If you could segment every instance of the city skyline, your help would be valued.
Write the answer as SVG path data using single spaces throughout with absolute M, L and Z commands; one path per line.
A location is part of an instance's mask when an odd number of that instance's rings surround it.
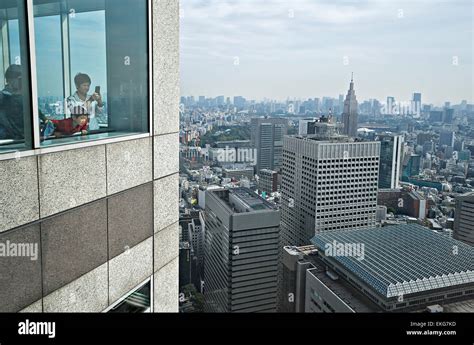
M 470 1 L 436 2 L 417 1 L 413 3 L 365 2 L 343 2 L 336 5 L 323 1 L 276 1 L 237 2 L 230 1 L 182 1 L 181 6 L 181 95 L 199 94 L 216 95 L 222 94 L 239 95 L 252 99 L 314 98 L 318 95 L 336 95 L 345 93 L 352 71 L 360 100 L 374 98 L 383 100 L 390 95 L 401 101 L 410 101 L 414 92 L 422 92 L 424 102 L 440 106 L 446 101 L 459 104 L 464 99 L 471 104 L 473 100 L 472 14 Z

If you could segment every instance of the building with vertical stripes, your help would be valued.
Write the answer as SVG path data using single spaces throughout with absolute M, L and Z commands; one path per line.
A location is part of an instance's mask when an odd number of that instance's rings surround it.
M 276 312 L 277 275 L 279 250 L 279 234 L 280 212 L 269 203 L 250 190 L 245 188 L 208 190 L 206 198 L 205 223 L 206 233 L 204 281 L 205 310 L 209 312 Z

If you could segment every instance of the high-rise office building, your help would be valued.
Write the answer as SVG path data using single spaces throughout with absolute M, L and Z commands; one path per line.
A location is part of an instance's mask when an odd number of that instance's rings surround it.
M 345 229 L 375 225 L 376 219 L 377 195 L 380 149 L 380 142 L 369 142 L 355 141 L 345 136 L 334 136 L 321 139 L 317 136 L 286 136 L 284 142 L 281 192 L 282 196 L 282 220 L 281 224 L 282 240 L 282 246 L 289 245 L 307 245 L 316 232 Z
M 385 114 L 395 115 L 394 114 L 394 108 L 396 105 L 395 101 L 395 97 L 391 96 L 387 96 L 385 110 Z
M 84 312 L 135 311 L 178 312 L 179 214 L 178 165 L 179 99 L 179 1 L 112 0 L 71 2 L 52 0 L 48 1 L 27 1 L 30 16 L 26 16 L 26 1 L 0 1 L 0 27 L 10 26 L 9 40 L 3 39 L 0 49 L 14 49 L 21 57 L 21 68 L 32 73 L 23 74 L 23 91 L 21 95 L 25 113 L 14 114 L 24 119 L 29 139 L 15 141 L 15 150 L 9 150 L 2 141 L 0 149 L 0 312 Z M 43 140 L 43 133 L 26 124 L 38 120 L 35 97 L 46 90 L 42 86 L 45 82 L 54 90 L 69 90 L 78 70 L 69 70 L 73 61 L 83 61 L 92 79 L 91 94 L 99 84 L 107 113 L 97 117 L 101 132 Z M 50 21 L 45 32 L 43 22 L 49 18 L 68 18 L 67 13 L 74 13 L 77 18 L 94 18 L 93 37 L 74 23 L 74 19 Z M 15 254 L 1 255 L 8 242 L 10 248 L 28 245 L 30 257 Z M 38 52 L 56 50 L 56 59 L 61 59 L 60 64 L 52 63 L 51 57 Z M 61 44 L 70 45 L 75 54 L 62 54 Z M 1 60 L 0 79 L 4 79 L 4 67 L 9 61 Z M 37 75 L 38 83 L 30 84 L 27 75 Z M 23 47 L 24 43 L 34 41 L 37 49 Z M 33 26 L 38 30 L 35 37 L 27 37 Z M 51 73 L 42 73 L 45 64 L 52 68 Z M 139 306 L 128 303 L 133 299 Z
M 343 123 L 344 127 L 343 128 L 343 133 L 350 137 L 357 137 L 358 119 L 358 104 L 355 93 L 354 86 L 353 78 L 351 78 L 350 87 L 346 96 L 344 103 L 344 107 L 342 115 Z
M 453 237 L 474 247 L 474 192 L 469 193 L 456 197 L 455 219 Z
M 401 168 L 402 160 L 401 156 L 402 154 L 403 136 L 388 134 L 382 134 L 377 137 L 377 140 L 381 143 L 380 154 L 379 183 L 379 188 L 397 188 L 399 184 L 402 167 Z
M 446 108 L 444 111 L 443 118 L 443 122 L 446 124 L 452 124 L 454 119 L 454 109 L 452 108 Z
M 418 176 L 420 173 L 422 166 L 422 158 L 420 155 L 411 153 L 413 154 L 403 156 L 403 164 L 402 177 L 407 177 Z
M 279 250 L 279 232 L 280 212 L 269 203 L 248 189 L 244 188 L 229 189 L 212 190 L 207 192 L 205 216 L 206 237 L 205 254 L 205 267 L 204 271 L 206 311 L 213 312 L 276 312 L 277 273 Z
M 204 258 L 204 230 L 200 218 L 193 218 L 191 222 L 188 225 L 188 235 L 187 237 L 191 247 L 194 255 L 197 257 L 199 266 L 202 267 Z
M 429 121 L 432 122 L 442 122 L 443 120 L 443 111 L 435 110 L 431 110 L 429 113 Z
M 261 169 L 258 174 L 259 178 L 258 183 L 258 188 L 260 192 L 264 192 L 268 194 L 275 192 L 278 190 L 278 174 L 276 171 L 265 169 Z
M 192 249 L 189 242 L 180 242 L 179 245 L 179 287 L 181 288 L 191 283 L 191 276 L 192 258 L 191 253 Z
M 282 158 L 283 136 L 287 134 L 288 122 L 286 119 L 272 118 L 253 118 L 251 121 L 251 140 L 252 146 L 256 149 L 257 159 L 257 172 L 263 169 L 278 170 L 281 166 Z
M 454 147 L 455 135 L 454 131 L 450 130 L 443 130 L 442 132 L 441 130 L 439 141 L 440 146 L 447 145 L 445 146 Z
M 421 107 L 421 93 L 413 93 L 413 100 L 415 103 L 420 105 Z
M 314 267 L 309 260 L 305 260 L 306 257 L 313 254 L 317 251 L 313 245 L 299 247 L 293 246 L 284 246 L 281 258 L 281 277 L 278 306 L 278 312 L 292 312 L 301 313 L 305 311 L 305 296 L 306 270 Z
M 414 107 L 413 112 L 419 115 L 421 114 L 422 107 L 421 98 L 421 93 L 413 93 L 413 98 L 412 103 Z

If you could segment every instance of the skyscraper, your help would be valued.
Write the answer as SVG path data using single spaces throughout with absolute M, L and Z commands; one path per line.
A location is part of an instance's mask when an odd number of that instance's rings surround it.
M 453 238 L 457 239 L 470 245 L 474 247 L 474 191 L 463 195 L 456 198 L 455 220 L 454 227 Z
M 206 198 L 205 225 L 206 231 L 205 260 L 206 264 L 204 268 L 206 311 L 213 312 L 276 312 L 277 275 L 279 246 L 279 232 L 280 212 L 270 204 L 247 188 L 238 188 L 236 189 L 223 189 L 208 191 Z
M 453 123 L 454 115 L 454 109 L 452 108 L 446 108 L 445 110 L 444 108 L 443 121 L 446 124 L 451 124 Z
M 290 245 L 307 245 L 315 233 L 330 230 L 349 229 L 355 227 L 375 226 L 376 216 L 378 176 L 380 149 L 380 142 L 356 142 L 345 136 L 334 135 L 329 138 L 321 138 L 317 136 L 286 136 L 284 140 L 282 175 L 282 219 L 281 224 L 282 242 L 281 246 Z
M 344 126 L 343 133 L 351 137 L 357 137 L 358 113 L 358 108 L 357 110 L 358 104 L 356 98 L 354 87 L 353 77 L 351 77 L 350 87 L 346 96 L 344 103 L 344 107 L 342 117 Z
M 403 138 L 402 136 L 390 134 L 382 134 L 377 137 L 377 140 L 381 142 L 380 155 L 379 184 L 379 188 L 388 188 L 393 189 L 398 187 L 400 178 L 402 159 L 401 160 Z
M 277 170 L 281 167 L 282 156 L 283 136 L 287 134 L 287 125 L 288 121 L 286 119 L 272 118 L 253 118 L 251 121 L 251 141 L 252 145 L 257 151 L 257 171 L 264 169 Z
M 421 105 L 421 93 L 413 93 L 413 101 L 416 102 Z
M 414 109 L 417 114 L 420 114 L 421 112 L 421 93 L 413 93 L 413 101 L 415 108 L 416 109 Z
M 404 157 L 403 162 L 402 179 L 407 177 L 418 176 L 420 173 L 422 165 L 422 158 L 420 155 L 411 153 L 413 154 L 407 155 Z
M 439 143 L 441 146 L 445 145 L 453 148 L 455 139 L 455 135 L 454 131 L 450 130 L 442 130 L 440 134 Z

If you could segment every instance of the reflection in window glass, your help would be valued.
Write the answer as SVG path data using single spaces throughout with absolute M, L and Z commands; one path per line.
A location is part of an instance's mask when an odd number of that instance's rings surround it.
M 92 11 L 85 13 L 77 13 L 74 17 L 70 18 L 69 24 L 70 32 L 70 41 L 79 43 L 70 45 L 71 51 L 71 70 L 75 76 L 82 71 L 86 71 L 91 80 L 89 94 L 98 86 L 102 95 L 103 103 L 101 107 L 96 103 L 90 107 L 90 116 L 89 127 L 96 130 L 100 128 L 104 128 L 108 127 L 107 114 L 107 67 L 105 49 L 97 49 L 97 47 L 106 47 L 105 24 L 105 11 Z M 71 77 L 71 89 L 75 94 L 74 99 L 78 99 L 79 88 Z
M 64 98 L 62 66 L 61 33 L 57 29 L 61 22 L 59 15 L 37 17 L 34 19 L 35 29 L 35 35 L 36 41 L 42 42 L 36 48 L 36 66 L 38 93 L 38 106 L 40 111 L 49 118 L 58 119 L 62 119 L 62 103 Z
M 8 20 L 8 33 L 10 57 L 10 61 L 14 62 L 16 64 L 21 64 L 21 59 L 19 36 L 19 21 L 16 19 L 12 19 Z
M 38 87 L 39 107 L 46 116 L 40 125 L 42 146 L 55 145 L 148 132 L 148 85 L 147 0 L 55 0 L 48 1 L 34 0 L 35 31 L 36 51 L 38 58 Z
M 27 149 L 32 147 L 31 140 L 31 118 L 29 84 L 29 78 L 26 25 L 25 6 L 24 1 L 0 1 L 0 54 L 1 58 L 0 73 L 0 153 L 11 152 Z
M 110 308 L 109 313 L 140 313 L 149 312 L 151 307 L 150 298 L 150 281 L 132 293 L 119 303 L 111 309 Z

